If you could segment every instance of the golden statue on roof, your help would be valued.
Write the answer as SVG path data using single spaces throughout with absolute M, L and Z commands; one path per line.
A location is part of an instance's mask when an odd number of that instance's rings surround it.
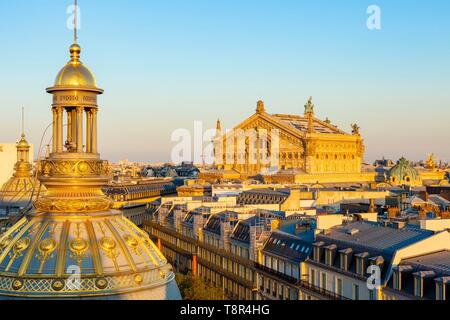
M 436 168 L 436 164 L 435 157 L 433 153 L 432 153 L 428 155 L 426 160 L 425 163 L 425 168 L 430 169 L 434 169 Z

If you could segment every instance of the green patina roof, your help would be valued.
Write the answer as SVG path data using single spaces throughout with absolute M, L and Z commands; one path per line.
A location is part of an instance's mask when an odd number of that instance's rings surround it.
M 390 170 L 390 177 L 394 177 L 399 181 L 405 180 L 406 177 L 410 177 L 411 179 L 415 180 L 419 179 L 419 175 L 418 171 L 414 168 L 408 160 L 403 157 L 402 158 L 398 160 L 397 164 Z

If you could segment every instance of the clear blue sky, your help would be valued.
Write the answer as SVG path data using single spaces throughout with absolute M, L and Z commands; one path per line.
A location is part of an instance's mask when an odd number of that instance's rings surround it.
M 232 127 L 253 113 L 257 99 L 264 99 L 269 113 L 301 113 L 308 95 L 314 96 L 317 117 L 327 117 L 346 131 L 354 121 L 360 125 L 367 146 L 366 161 L 384 156 L 395 159 L 403 155 L 411 159 L 422 159 L 431 151 L 443 160 L 450 161 L 450 1 L 446 0 L 327 0 L 128 0 L 79 0 L 82 22 L 79 41 L 82 47 L 82 60 L 96 74 L 98 85 L 106 90 L 100 100 L 99 143 L 103 157 L 111 160 L 162 161 L 169 160 L 172 146 L 169 135 L 177 128 L 193 129 L 194 120 L 203 120 L 206 126 L 213 127 L 219 115 L 225 128 Z M 1 124 L 0 129 L 0 142 L 16 141 L 20 133 L 20 107 L 26 106 L 27 133 L 31 142 L 38 146 L 43 129 L 51 122 L 51 97 L 43 90 L 52 84 L 58 71 L 68 61 L 68 48 L 72 41 L 71 31 L 66 28 L 68 0 L 0 1 L 0 89 Z M 366 28 L 366 8 L 372 4 L 378 4 L 382 11 L 382 30 L 372 32 Z

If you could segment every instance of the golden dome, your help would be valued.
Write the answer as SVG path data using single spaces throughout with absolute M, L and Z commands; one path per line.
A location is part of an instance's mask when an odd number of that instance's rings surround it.
M 62 69 L 58 74 L 56 78 L 54 86 L 57 87 L 96 87 L 96 81 L 94 76 L 90 70 L 79 60 L 81 49 L 78 44 L 73 44 L 70 48 L 71 60 Z
M 175 281 L 175 275 L 170 265 L 145 232 L 141 230 L 119 212 L 110 211 L 96 217 L 85 215 L 68 219 L 49 214 L 25 217 L 0 237 L 0 295 L 21 298 L 34 298 L 117 299 L 150 300 L 181 299 Z M 74 274 L 79 276 L 74 280 Z
M 25 140 L 25 136 L 26 135 L 22 134 L 21 139 L 17 144 L 17 148 L 28 148 L 29 150 L 30 146 L 26 139 Z
M 10 213 L 23 208 L 30 204 L 30 199 L 35 199 L 40 185 L 40 183 L 32 174 L 33 167 L 29 160 L 29 152 L 30 146 L 26 139 L 23 133 L 21 139 L 16 146 L 18 153 L 17 161 L 14 167 L 14 172 L 12 176 L 0 189 L 0 209 L 6 209 L 6 211 Z

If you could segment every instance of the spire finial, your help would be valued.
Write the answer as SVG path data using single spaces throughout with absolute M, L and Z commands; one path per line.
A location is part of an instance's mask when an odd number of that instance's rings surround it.
M 219 117 L 216 123 L 216 130 L 219 132 L 221 132 L 221 122 Z
M 24 129 L 24 107 L 22 107 L 22 138 L 26 137 L 25 136 Z
M 77 27 L 78 13 L 78 1 L 76 0 L 74 0 L 74 11 L 75 9 L 74 18 L 74 44 L 77 44 L 77 37 L 78 39 L 77 32 Z
M 79 61 L 81 50 L 80 46 L 77 43 L 78 35 L 77 37 L 78 21 L 78 1 L 74 0 L 74 42 L 71 46 L 70 48 L 71 62 L 72 64 L 76 64 L 80 62 Z

